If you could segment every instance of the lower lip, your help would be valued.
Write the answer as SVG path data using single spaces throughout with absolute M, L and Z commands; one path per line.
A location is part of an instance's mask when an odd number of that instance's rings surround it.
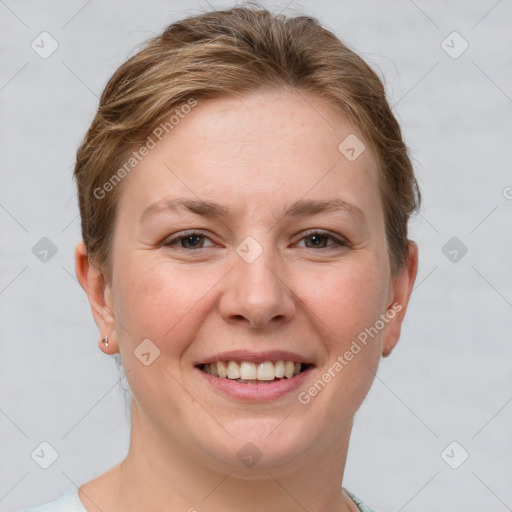
M 308 378 L 310 373 L 313 368 L 311 366 L 303 372 L 291 378 L 283 378 L 278 381 L 258 384 L 240 383 L 233 380 L 213 376 L 195 367 L 194 369 L 215 389 L 222 392 L 231 397 L 247 401 L 269 401 L 277 399 L 297 389 Z

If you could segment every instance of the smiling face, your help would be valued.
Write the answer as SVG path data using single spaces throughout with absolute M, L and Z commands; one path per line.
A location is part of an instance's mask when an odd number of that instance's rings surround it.
M 118 324 L 96 317 L 102 332 L 110 334 L 112 347 L 119 347 L 135 403 L 137 421 L 132 427 L 132 436 L 152 436 L 210 467 L 242 466 L 240 450 L 250 441 L 263 456 L 257 467 L 270 467 L 328 453 L 351 428 L 352 418 L 370 388 L 384 346 L 389 352 L 398 338 L 411 285 L 410 275 L 391 279 L 382 203 L 377 183 L 377 166 L 368 146 L 356 160 L 347 158 L 338 147 L 350 133 L 363 140 L 359 130 L 334 112 L 331 107 L 316 95 L 275 92 L 256 92 L 239 99 L 225 98 L 202 102 L 152 150 L 123 181 L 113 245 L 113 280 L 106 296 Z M 234 382 L 241 362 L 243 377 L 269 379 L 258 383 Z M 133 354 L 151 353 L 147 367 Z M 294 377 L 281 374 L 286 370 L 307 370 Z M 398 301 L 403 308 L 400 314 L 391 306 Z M 355 342 L 366 331 L 366 344 Z M 214 375 L 222 371 L 225 362 L 227 378 Z M 378 333 L 367 335 L 371 327 Z

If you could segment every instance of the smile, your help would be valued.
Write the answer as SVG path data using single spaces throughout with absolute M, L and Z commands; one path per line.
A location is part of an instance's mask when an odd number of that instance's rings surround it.
M 199 367 L 203 372 L 218 378 L 231 380 L 239 383 L 250 384 L 256 384 L 276 382 L 282 379 L 290 379 L 307 370 L 311 365 L 304 363 L 280 360 L 257 363 L 246 361 L 236 361 L 230 360 L 200 365 Z
M 268 402 L 289 396 L 293 397 L 309 378 L 316 368 L 314 364 L 295 362 L 285 359 L 261 361 L 237 361 L 232 359 L 199 364 L 194 367 L 194 371 L 201 377 L 200 381 L 207 385 L 209 390 L 229 398 L 244 402 Z

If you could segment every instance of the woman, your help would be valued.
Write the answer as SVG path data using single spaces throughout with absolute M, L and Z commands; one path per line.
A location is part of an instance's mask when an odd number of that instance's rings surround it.
M 125 460 L 108 472 L 34 511 L 87 511 L 170 510 L 319 511 L 372 511 L 342 485 L 353 418 L 370 388 L 382 354 L 388 356 L 397 342 L 417 270 L 418 246 L 407 238 L 407 221 L 418 206 L 420 195 L 399 127 L 387 103 L 382 83 L 366 63 L 311 17 L 286 18 L 252 6 L 205 13 L 174 23 L 116 71 L 102 94 L 98 111 L 78 152 L 75 170 L 84 239 L 76 247 L 76 274 L 88 297 L 99 332 L 99 349 L 110 355 L 119 354 L 132 392 L 130 449 Z

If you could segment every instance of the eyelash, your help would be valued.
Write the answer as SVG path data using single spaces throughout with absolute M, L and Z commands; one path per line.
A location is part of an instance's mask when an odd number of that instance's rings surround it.
M 320 249 L 324 249 L 334 248 L 335 246 L 344 247 L 350 247 L 350 244 L 346 240 L 338 238 L 326 232 L 319 230 L 310 230 L 304 234 L 300 240 L 317 235 L 330 239 L 331 239 L 334 243 L 325 247 L 321 247 Z M 213 241 L 203 233 L 199 231 L 190 231 L 192 232 L 183 233 L 164 242 L 163 245 L 167 247 L 171 247 L 181 240 L 185 239 L 191 236 L 201 236 L 206 238 L 211 241 Z M 188 250 L 193 251 L 199 250 L 204 248 L 194 249 L 189 249 L 182 247 L 178 247 L 178 249 Z M 310 248 L 306 247 L 306 249 L 315 250 L 314 248 Z

